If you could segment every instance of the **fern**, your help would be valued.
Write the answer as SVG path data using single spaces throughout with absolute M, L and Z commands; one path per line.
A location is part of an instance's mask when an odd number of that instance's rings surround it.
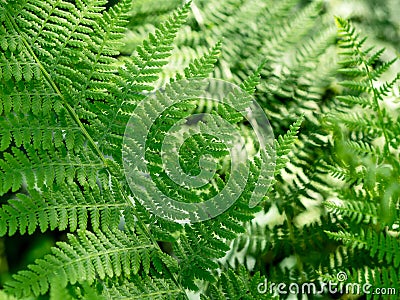
M 306 4 L 298 0 L 271 1 L 239 0 L 197 1 L 180 6 L 182 1 L 120 1 L 116 4 L 101 0 L 72 1 L 0 0 L 0 202 L 0 234 L 8 243 L 8 236 L 60 231 L 62 235 L 49 252 L 12 276 L 4 285 L 0 297 L 67 299 L 188 299 L 193 292 L 201 299 L 275 299 L 283 296 L 259 292 L 259 284 L 265 282 L 302 283 L 324 281 L 338 282 L 337 272 L 345 272 L 349 283 L 369 283 L 375 287 L 399 287 L 398 203 L 400 194 L 399 133 L 398 110 L 391 110 L 391 96 L 400 76 L 384 81 L 385 75 L 396 67 L 397 59 L 383 61 L 384 51 L 366 47 L 366 42 L 346 19 L 336 18 L 337 36 L 320 0 Z M 178 121 L 197 114 L 209 114 L 207 132 L 191 136 L 176 150 L 180 166 L 189 178 L 202 171 L 201 156 L 211 156 L 217 168 L 210 181 L 196 189 L 175 183 L 161 158 L 166 135 Z M 174 205 L 165 205 L 164 198 L 154 196 L 143 177 L 128 178 L 126 154 L 142 147 L 149 177 L 164 194 L 186 204 L 201 203 L 221 193 L 226 186 L 237 199 L 230 207 L 215 216 L 207 216 L 207 210 L 185 211 Z M 226 146 L 212 135 L 217 132 L 233 140 L 233 131 L 240 132 L 252 157 L 246 159 L 248 176 L 234 177 Z M 244 114 L 256 102 L 267 114 L 277 138 L 259 142 Z M 241 86 L 225 95 L 224 103 L 211 104 L 198 97 L 200 84 L 213 81 L 211 77 L 223 79 Z M 142 146 L 136 138 L 145 131 L 148 141 Z M 137 126 L 132 139 L 129 123 L 133 117 Z M 139 169 L 141 161 L 136 157 L 128 166 Z M 155 112 L 159 112 L 150 129 L 145 130 Z M 170 216 L 183 216 L 178 223 Z M 342 58 L 337 62 L 336 45 Z M 268 144 L 264 152 L 260 150 L 263 143 Z M 214 116 L 225 123 L 212 121 Z
M 18 273 L 7 289 L 19 295 L 40 294 L 47 292 L 49 285 L 58 284 L 93 282 L 94 278 L 115 277 L 140 272 L 148 274 L 152 255 L 149 247 L 160 251 L 159 245 L 146 234 L 148 230 L 139 219 L 140 229 L 121 232 L 108 230 L 118 226 L 122 211 L 129 212 L 126 192 L 121 185 L 119 172 L 116 163 L 121 143 L 120 128 L 112 119 L 132 108 L 132 101 L 144 97 L 139 94 L 132 99 L 124 96 L 132 95 L 132 84 L 139 89 L 141 80 L 149 83 L 164 63 L 162 59 L 168 56 L 169 46 L 189 7 L 181 8 L 155 35 L 151 35 L 127 68 L 134 73 L 127 78 L 120 67 L 121 76 L 116 77 L 115 72 L 118 68 L 113 66 L 123 32 L 124 16 L 129 6 L 127 0 L 105 12 L 100 2 L 79 3 L 75 6 L 66 2 L 54 3 L 31 2 L 26 3 L 24 7 L 1 3 L 4 13 L 3 26 L 6 40 L 20 40 L 19 47 L 9 48 L 1 63 L 2 68 L 6 68 L 16 59 L 23 62 L 23 66 L 15 64 L 16 71 L 30 65 L 38 67 L 37 77 L 29 76 L 29 72 L 25 72 L 23 77 L 14 71 L 11 77 L 6 74 L 3 78 L 5 84 L 15 83 L 15 88 L 7 90 L 2 104 L 3 112 L 15 118 L 32 118 L 43 127 L 47 127 L 47 119 L 51 119 L 55 126 L 45 135 L 34 127 L 28 127 L 24 137 L 35 135 L 34 145 L 26 142 L 22 145 L 19 134 L 7 131 L 3 126 L 2 142 L 3 152 L 1 163 L 2 174 L 1 195 L 9 191 L 23 191 L 20 195 L 8 205 L 2 207 L 2 234 L 12 234 L 16 231 L 33 233 L 38 225 L 43 232 L 47 227 L 64 229 L 68 226 L 72 232 L 79 228 L 79 240 L 71 235 L 69 243 L 59 243 L 52 254 L 30 266 L 30 270 Z M 32 101 L 20 102 L 20 95 L 30 98 L 37 95 Z M 93 232 L 87 231 L 89 214 Z M 54 274 L 59 274 L 60 278 L 53 284 Z M 107 231 L 107 237 L 100 231 L 100 227 Z M 150 89 L 145 84 L 139 91 Z M 67 30 L 59 32 L 63 25 Z M 23 184 L 28 190 L 20 190 Z M 23 85 L 17 85 L 24 78 Z M 3 124 L 8 119 L 2 118 Z
M 211 284 L 206 292 L 207 296 L 202 296 L 201 299 L 275 299 L 277 298 L 267 293 L 260 293 L 260 291 L 263 292 L 263 290 L 259 288 L 259 284 L 265 282 L 265 277 L 256 274 L 250 277 L 245 267 L 241 266 L 235 271 L 229 269 L 225 270 L 221 273 L 219 282 L 215 286 Z
M 382 75 L 394 64 L 395 60 L 384 62 L 375 67 L 384 50 L 376 50 L 364 46 L 366 39 L 362 39 L 350 23 L 340 18 L 336 18 L 339 34 L 341 52 L 344 58 L 340 63 L 342 67 L 339 71 L 346 79 L 341 83 L 348 91 L 346 95 L 337 98 L 342 111 L 357 106 L 363 114 L 355 116 L 354 121 L 344 122 L 342 126 L 346 128 L 345 134 L 336 135 L 338 150 L 342 153 L 343 161 L 337 161 L 328 168 L 336 174 L 343 173 L 337 177 L 349 183 L 337 190 L 338 196 L 341 204 L 326 203 L 332 214 L 338 217 L 340 223 L 356 224 L 365 223 L 370 226 L 359 226 L 355 227 L 342 225 L 342 231 L 327 231 L 328 236 L 335 240 L 339 241 L 364 257 L 368 257 L 366 262 L 359 264 L 355 264 L 349 259 L 348 263 L 359 268 L 348 269 L 348 273 L 355 282 L 367 282 L 378 287 L 397 287 L 399 259 L 397 254 L 398 241 L 396 236 L 398 220 L 397 206 L 399 199 L 398 184 L 399 180 L 398 157 L 398 143 L 392 138 L 395 130 L 394 119 L 388 112 L 386 106 L 388 102 L 387 97 L 394 85 L 400 78 L 398 73 L 392 81 L 380 83 Z M 338 112 L 330 118 L 332 127 L 341 125 L 335 123 L 342 121 L 342 112 Z M 380 143 L 372 142 L 378 138 L 382 138 Z M 379 297 L 368 294 L 368 298 Z
M 129 240 L 129 237 L 120 232 L 111 233 L 111 231 L 102 232 L 98 231 L 94 234 L 88 231 L 79 231 L 77 236 L 69 236 L 69 243 L 61 242 L 57 244 L 58 248 L 53 248 L 52 254 L 45 256 L 44 259 L 36 261 L 36 264 L 30 266 L 29 271 L 23 271 L 19 273 L 14 277 L 14 281 L 8 285 L 8 290 L 14 293 L 18 296 L 28 296 L 32 293 L 36 295 L 45 293 L 48 289 L 51 282 L 56 274 L 58 283 L 64 286 L 69 282 L 73 284 L 77 282 L 81 283 L 85 282 L 92 283 L 96 277 L 103 279 L 107 276 L 109 277 L 133 274 L 137 274 L 141 266 L 147 274 L 150 267 L 150 259 L 152 248 L 151 244 L 146 245 L 146 240 Z

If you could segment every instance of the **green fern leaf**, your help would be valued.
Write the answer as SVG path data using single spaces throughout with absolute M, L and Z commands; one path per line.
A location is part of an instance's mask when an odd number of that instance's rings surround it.
M 18 273 L 14 276 L 14 281 L 9 282 L 6 287 L 7 291 L 17 295 L 19 297 L 26 297 L 32 293 L 37 296 L 47 291 L 51 282 L 55 281 L 63 287 L 69 282 L 73 284 L 77 282 L 82 283 L 86 281 L 92 283 L 98 275 L 101 280 L 106 277 L 121 276 L 123 271 L 126 275 L 137 273 L 139 268 L 131 266 L 136 258 L 141 255 L 145 269 L 147 251 L 151 251 L 154 247 L 150 244 L 145 244 L 143 240 L 138 240 L 120 231 L 113 232 L 109 231 L 92 233 L 88 231 L 78 231 L 78 236 L 68 235 L 69 243 L 61 242 L 56 243 L 58 247 L 52 249 L 52 253 L 37 261 L 36 264 L 29 266 L 29 270 Z M 57 274 L 56 278 L 53 274 Z

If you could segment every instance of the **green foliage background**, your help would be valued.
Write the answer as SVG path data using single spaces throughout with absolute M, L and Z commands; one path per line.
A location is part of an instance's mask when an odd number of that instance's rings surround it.
M 22 53 L 31 37 L 9 32 L 10 6 L 17 12 L 26 2 L 0 0 L 1 7 L 0 56 L 1 80 L 0 149 L 0 219 L 0 298 L 105 299 L 166 299 L 191 297 L 205 299 L 269 299 L 273 296 L 257 294 L 257 284 L 267 278 L 272 282 L 296 282 L 337 281 L 336 273 L 346 271 L 348 282 L 371 283 L 376 287 L 395 287 L 400 294 L 399 194 L 400 188 L 399 62 L 395 60 L 400 48 L 400 8 L 396 0 L 324 1 L 197 0 L 184 9 L 182 1 L 166 0 L 108 1 L 70 1 L 64 2 L 78 7 L 77 12 L 92 6 L 91 13 L 67 16 L 69 23 L 81 16 L 92 30 L 90 34 L 84 31 L 60 51 L 56 41 L 62 30 L 53 27 L 38 40 L 38 47 L 30 48 L 43 63 L 42 68 L 27 70 L 30 55 Z M 252 92 L 267 114 L 275 133 L 278 159 L 274 185 L 267 191 L 263 204 L 252 210 L 246 208 L 246 197 L 216 220 L 193 226 L 179 226 L 152 217 L 141 207 L 131 207 L 121 200 L 129 193 L 120 176 L 120 138 L 127 118 L 120 111 L 128 113 L 144 97 L 141 93 L 163 86 L 170 80 L 182 78 L 200 78 L 209 76 L 231 81 Z M 40 170 L 42 162 L 63 161 L 68 156 L 65 170 L 56 170 L 43 181 L 54 181 L 54 187 L 44 185 L 36 193 L 23 164 L 28 152 L 41 153 L 38 162 L 30 155 L 25 167 Z M 50 76 L 64 98 L 60 101 L 49 86 L 38 84 Z M 27 103 L 25 98 L 33 89 L 52 96 Z M 39 9 L 30 7 L 26 19 L 40 24 Z M 71 257 L 79 257 L 70 269 L 54 246 Z M 65 279 L 53 280 L 52 269 L 65 270 Z M 98 148 L 86 149 L 88 136 L 93 137 Z M 30 273 L 17 273 L 43 258 Z M 324 300 L 352 296 L 326 293 Z M 46 128 L 40 133 L 34 130 L 45 127 L 55 136 L 46 137 Z M 108 257 L 108 249 L 119 249 L 115 257 Z M 26 1 L 30 5 L 42 8 L 40 1 Z M 75 110 L 77 123 L 67 114 Z M 83 63 L 75 52 L 84 51 Z M 38 275 L 46 269 L 50 272 L 43 278 Z M 58 136 L 61 126 L 68 134 Z M 78 270 L 89 269 L 84 277 Z M 51 221 L 51 214 L 57 215 L 57 221 Z M 101 21 L 94 26 L 90 18 Z M 110 179 L 111 186 L 101 185 Z M 46 149 L 46 143 L 57 145 Z

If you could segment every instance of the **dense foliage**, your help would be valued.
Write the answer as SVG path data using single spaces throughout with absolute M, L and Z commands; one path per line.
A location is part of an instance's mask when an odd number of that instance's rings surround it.
M 390 54 L 399 44 L 398 20 L 392 15 L 393 1 L 382 1 L 381 10 L 390 16 L 384 22 L 377 9 L 365 19 L 356 15 L 357 26 L 342 17 L 333 17 L 330 13 L 335 2 L 284 0 L 200 0 L 190 3 L 174 0 L 140 0 L 136 1 L 76 0 L 0 0 L 0 274 L 0 299 L 38 298 L 65 299 L 278 299 L 290 296 L 260 292 L 260 283 L 314 283 L 319 287 L 325 283 L 367 283 L 388 293 L 396 289 L 396 296 L 358 292 L 354 297 L 395 299 L 400 291 L 399 199 L 400 195 L 400 124 L 398 61 L 368 40 L 357 29 L 359 24 L 375 42 L 388 44 Z M 247 186 L 235 204 L 219 216 L 203 222 L 182 224 L 154 216 L 134 197 L 124 177 L 122 147 L 125 129 L 131 114 L 146 95 L 174 81 L 217 77 L 236 84 L 254 96 L 267 115 L 275 134 L 276 162 L 273 183 L 265 192 L 259 205 L 249 208 L 248 201 L 260 171 L 260 161 L 252 161 Z M 213 182 L 204 186 L 196 197 L 219 194 L 229 176 L 223 158 L 228 151 L 208 136 L 199 136 L 185 144 L 186 150 L 181 153 L 185 171 L 196 172 L 200 156 L 206 152 L 220 159 L 222 171 L 216 174 Z M 159 134 L 181 117 L 205 109 L 199 103 L 180 103 L 155 125 L 148 153 L 149 167 L 166 193 L 175 194 L 158 160 L 162 139 Z M 235 126 L 247 130 L 249 126 L 236 112 L 222 106 L 213 109 Z M 324 290 L 323 297 L 330 299 L 350 296 L 350 292 Z M 192 201 L 193 196 L 182 194 L 180 201 Z M 366 8 L 374 6 L 374 1 L 361 1 Z M 316 298 L 316 293 L 308 293 L 309 300 Z

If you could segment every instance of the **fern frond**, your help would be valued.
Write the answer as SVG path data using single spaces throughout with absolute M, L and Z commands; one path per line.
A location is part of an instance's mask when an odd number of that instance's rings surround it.
M 398 236 L 400 222 L 398 209 L 400 192 L 399 118 L 388 99 L 400 77 L 381 83 L 383 76 L 395 66 L 396 60 L 382 62 L 383 50 L 370 49 L 349 22 L 336 18 L 340 36 L 336 40 L 344 59 L 337 66 L 334 51 L 335 36 L 323 15 L 323 1 L 274 0 L 198 0 L 194 5 L 187 2 L 170 15 L 169 10 L 181 5 L 180 0 L 152 1 L 122 1 L 90 0 L 78 1 L 0 0 L 0 136 L 0 235 L 30 234 L 49 230 L 66 231 L 67 241 L 57 241 L 50 253 L 16 274 L 5 286 L 7 292 L 18 297 L 43 297 L 73 299 L 188 299 L 187 293 L 198 292 L 201 299 L 271 299 L 274 295 L 260 293 L 259 284 L 267 279 L 272 282 L 315 282 L 319 276 L 331 280 L 338 271 L 344 271 L 354 281 L 398 285 L 400 264 Z M 246 160 L 246 170 L 227 184 L 233 173 L 228 155 L 230 148 L 212 134 L 232 137 L 235 129 L 243 133 L 243 148 L 253 153 L 262 147 L 242 114 L 253 100 L 251 93 L 268 116 L 278 138 L 270 148 Z M 199 122 L 207 134 L 183 135 L 184 143 L 169 152 L 177 154 L 180 169 L 166 170 L 162 155 L 164 139 L 178 121 L 187 119 L 196 112 L 212 117 L 208 123 Z M 229 93 L 224 103 L 208 106 L 205 99 L 198 100 L 197 84 L 211 75 L 237 83 L 245 93 Z M 174 181 L 170 172 L 186 173 L 190 182 L 202 168 L 202 156 L 212 156 L 217 168 L 210 181 L 196 189 Z M 239 197 L 228 209 L 224 199 L 214 207 L 226 209 L 214 217 L 205 209 L 184 211 L 175 203 L 191 204 L 209 200 L 222 192 Z M 145 175 L 129 179 L 123 171 L 145 161 Z M 152 193 L 145 178 L 150 178 L 164 195 L 178 201 L 165 204 L 161 194 Z M 145 136 L 148 140 L 142 145 L 129 135 L 131 117 L 135 117 L 135 134 Z M 142 106 L 143 100 L 161 86 L 167 88 L 153 94 L 163 96 Z M 133 149 L 134 157 L 125 169 L 123 153 Z M 279 216 L 279 224 L 272 227 L 266 210 Z M 254 193 L 262 200 L 258 206 L 248 205 Z M 141 146 L 146 152 L 144 159 L 136 154 Z M 276 166 L 265 159 L 270 155 L 276 157 Z M 183 216 L 180 223 L 172 221 L 178 215 Z M 340 88 L 335 81 L 336 75 L 342 80 Z M 155 113 L 158 117 L 152 122 L 150 115 Z M 261 173 L 267 164 L 268 174 Z
M 148 39 L 144 40 L 142 45 L 138 46 L 136 50 L 131 56 L 131 60 L 126 60 L 124 66 L 119 68 L 118 71 L 122 80 L 119 81 L 122 91 L 119 90 L 115 91 L 114 99 L 108 104 L 112 107 L 98 107 L 108 111 L 108 115 L 99 114 L 101 123 L 94 133 L 102 150 L 105 154 L 112 155 L 117 161 L 121 161 L 120 152 L 122 145 L 122 137 L 130 115 L 138 102 L 144 99 L 144 93 L 154 90 L 153 83 L 157 80 L 163 66 L 167 65 L 167 59 L 171 54 L 173 42 L 178 30 L 186 20 L 189 8 L 189 4 L 187 4 L 176 12 L 153 33 L 149 34 Z
M 46 119 L 46 110 L 39 106 L 39 110 L 43 110 L 43 114 L 38 114 L 37 117 L 30 116 L 9 114 L 7 117 L 0 117 L 0 152 L 10 148 L 12 143 L 17 147 L 23 146 L 27 149 L 31 144 L 36 148 L 49 149 L 52 144 L 57 148 L 67 147 L 68 151 L 74 151 L 75 147 L 81 149 L 84 142 L 84 138 L 80 133 L 80 128 L 67 116 L 60 114 L 57 119 L 53 118 Z
M 340 112 L 334 112 L 328 117 L 329 121 L 333 123 L 333 122 L 338 121 L 345 125 L 348 129 L 354 132 L 360 132 L 366 136 L 373 137 L 377 137 L 382 136 L 383 131 L 379 125 L 379 120 L 367 118 L 371 114 L 367 111 L 362 111 L 360 112 L 350 112 L 346 113 Z
M 0 162 L 0 166 L 2 175 L 0 195 L 4 194 L 9 190 L 15 192 L 19 190 L 24 183 L 29 188 L 34 188 L 36 184 L 40 188 L 47 184 L 51 185 L 54 182 L 61 183 L 66 180 L 70 183 L 75 179 L 82 184 L 89 183 L 95 185 L 98 169 L 103 166 L 91 151 L 82 150 L 77 156 L 68 156 L 65 146 L 57 150 L 51 146 L 47 149 L 36 149 L 29 145 L 24 152 L 15 147 L 11 149 L 12 153 L 4 153 L 4 157 Z M 56 136 L 56 143 L 62 144 L 62 136 L 58 141 Z
M 340 201 L 340 203 L 336 203 L 331 201 L 325 201 L 324 206 L 331 212 L 336 215 L 339 215 L 344 218 L 349 218 L 350 221 L 356 224 L 364 223 L 368 224 L 370 223 L 374 225 L 378 223 L 379 214 L 377 213 L 378 209 L 374 202 L 368 202 L 361 200 L 347 200 L 345 201 Z
M 136 51 L 132 56 L 132 62 L 126 61 L 126 71 L 121 69 L 121 75 L 125 76 L 128 83 L 136 83 L 151 82 L 157 79 L 156 75 L 161 71 L 161 67 L 167 63 L 166 59 L 172 50 L 172 43 L 179 29 L 185 21 L 189 10 L 189 5 L 187 4 L 175 13 L 170 19 L 160 26 L 160 28 L 156 30 L 155 34 L 149 34 L 149 40 L 144 41 L 142 46 L 139 46 Z M 153 89 L 151 86 L 139 85 L 140 90 L 129 90 L 138 92 Z
M 251 276 L 244 266 L 240 266 L 237 270 L 227 269 L 222 271 L 219 280 L 216 284 L 209 285 L 206 294 L 208 296 L 202 296 L 201 299 L 244 299 L 248 300 L 253 299 L 278 299 L 265 285 L 267 281 L 266 278 L 258 273 Z M 264 285 L 266 289 L 264 292 Z
M 277 159 L 276 164 L 275 175 L 279 173 L 281 169 L 285 167 L 289 160 L 288 155 L 292 149 L 296 140 L 298 132 L 302 123 L 304 119 L 304 116 L 300 116 L 294 124 L 290 125 L 289 129 L 285 135 L 283 136 L 280 135 L 276 141 L 276 145 Z
M 395 268 L 391 267 L 376 267 L 374 268 L 368 268 L 360 269 L 352 268 L 350 273 L 351 275 L 351 279 L 357 282 L 370 284 L 373 288 L 368 289 L 368 294 L 365 293 L 366 299 L 393 299 L 393 297 L 397 297 L 397 292 L 400 286 L 399 283 L 399 276 Z M 375 292 L 379 287 L 379 291 L 385 290 L 385 295 L 379 295 Z
M 195 59 L 192 63 L 190 63 L 188 67 L 184 69 L 184 77 L 179 74 L 176 77 L 176 81 L 184 78 L 190 79 L 188 78 L 205 78 L 209 76 L 214 69 L 214 66 L 217 61 L 218 56 L 219 57 L 222 44 L 221 42 L 217 42 L 209 51 L 209 52 L 199 59 Z
M 400 79 L 400 73 L 397 74 L 397 75 L 392 81 L 383 83 L 375 93 L 376 93 L 376 97 L 380 99 L 380 100 L 384 100 L 384 98 L 382 97 L 388 96 L 392 91 L 394 86 Z
M 337 96 L 336 99 L 338 99 L 340 101 L 349 105 L 355 105 L 357 104 L 364 108 L 367 107 L 371 107 L 372 104 L 370 99 L 366 97 L 360 96 L 344 95 L 346 96 Z
M 52 248 L 52 254 L 48 254 L 42 259 L 37 260 L 34 265 L 30 265 L 26 271 L 21 271 L 14 276 L 12 281 L 8 282 L 6 288 L 7 291 L 20 297 L 26 297 L 32 293 L 37 296 L 44 293 L 49 289 L 49 285 L 56 281 L 59 284 L 64 287 L 69 283 L 73 284 L 77 282 L 81 283 L 86 281 L 90 283 L 94 281 L 97 276 L 101 279 L 108 277 L 118 277 L 122 274 L 128 275 L 138 273 L 141 267 L 148 271 L 150 258 L 150 254 L 154 246 L 148 243 L 142 238 L 119 231 L 113 231 L 107 230 L 103 232 L 98 231 L 94 233 L 87 231 L 79 230 L 77 236 L 73 235 L 68 235 L 68 243 L 64 242 L 57 242 L 57 248 Z
M 357 141 L 349 141 L 346 143 L 349 148 L 361 155 L 368 155 L 374 158 L 380 159 L 382 153 L 381 152 L 380 148 L 365 142 L 361 141 L 355 142 Z
M 38 227 L 41 232 L 57 229 L 64 230 L 68 227 L 71 232 L 81 229 L 86 229 L 89 225 L 96 230 L 106 225 L 110 228 L 118 226 L 121 214 L 120 211 L 125 209 L 128 205 L 119 198 L 114 191 L 103 185 L 101 189 L 97 186 L 90 186 L 86 183 L 81 188 L 74 184 L 67 185 L 60 183 L 56 186 L 51 188 L 44 188 L 40 191 L 36 190 L 28 190 L 29 195 L 17 194 L 17 198 L 9 200 L 8 204 L 1 207 L 0 212 L 1 219 L 0 224 L 0 236 L 7 234 L 12 236 L 17 230 L 21 234 L 27 233 L 32 234 Z
M 341 54 L 347 59 L 342 63 L 345 67 L 341 72 L 355 78 L 352 80 L 343 80 L 340 85 L 359 93 L 366 93 L 370 95 L 371 101 L 366 102 L 364 101 L 360 103 L 363 106 L 372 109 L 376 112 L 379 127 L 385 140 L 384 152 L 387 153 L 389 150 L 389 133 L 387 129 L 385 113 L 381 103 L 391 90 L 396 82 L 400 79 L 400 74 L 397 74 L 393 80 L 389 82 L 385 82 L 379 87 L 374 86 L 374 82 L 378 81 L 387 70 L 395 63 L 397 59 L 382 63 L 380 66 L 374 68 L 373 64 L 377 61 L 384 51 L 380 49 L 371 55 L 373 48 L 369 48 L 365 49 L 364 44 L 367 38 L 361 38 L 352 25 L 347 21 L 341 18 L 335 18 L 341 40 L 339 41 L 339 45 L 342 49 Z M 344 98 L 339 98 L 339 100 L 350 100 L 346 97 Z
M 330 238 L 335 240 L 340 241 L 349 246 L 353 248 L 362 249 L 369 251 L 371 257 L 376 257 L 380 261 L 386 261 L 385 264 L 392 265 L 397 269 L 400 264 L 400 254 L 399 249 L 400 245 L 398 239 L 390 235 L 386 235 L 386 236 L 382 233 L 377 233 L 372 230 L 366 230 L 360 229 L 357 234 L 353 234 L 348 232 L 341 231 L 337 232 L 326 232 Z
M 138 275 L 132 275 L 124 280 L 108 282 L 104 284 L 102 295 L 107 299 L 149 299 L 147 300 L 156 299 L 169 299 L 171 300 L 176 299 L 180 300 L 183 299 L 187 299 L 183 291 L 177 288 L 171 280 L 160 278 L 142 277 Z
M 59 242 L 52 253 L 20 273 L 8 285 L 10 292 L 20 296 L 45 294 L 54 281 L 54 274 L 60 275 L 60 285 L 85 281 L 91 283 L 96 277 L 103 278 L 139 273 L 144 276 L 152 269 L 168 273 L 174 262 L 154 252 L 160 252 L 160 248 L 141 219 L 124 216 L 128 221 L 123 232 L 114 232 L 121 220 L 121 210 L 127 211 L 126 206 L 130 205 L 126 191 L 122 184 L 121 169 L 117 162 L 120 154 L 120 143 L 125 125 L 124 119 L 114 122 L 116 116 L 121 113 L 130 112 L 143 95 L 135 94 L 131 90 L 140 86 L 140 81 L 151 82 L 146 72 L 155 76 L 169 51 L 172 39 L 184 19 L 188 9 L 188 4 L 167 22 L 155 35 L 151 35 L 133 59 L 138 65 L 139 73 L 127 78 L 118 73 L 115 56 L 119 54 L 118 50 L 125 23 L 125 14 L 131 2 L 123 1 L 105 12 L 104 1 L 68 2 L 43 2 L 31 0 L 15 6 L 1 1 L 2 24 L 13 51 L 20 51 L 19 61 L 29 58 L 31 63 L 37 65 L 40 76 L 20 76 L 18 64 L 13 76 L 1 80 L 7 87 L 2 94 L 0 107 L 2 114 L 19 116 L 24 113 L 38 124 L 38 128 L 23 123 L 19 125 L 28 141 L 23 143 L 18 128 L 9 128 L 3 131 L 2 142 L 0 194 L 21 191 L 17 198 L 2 206 L 1 234 L 27 231 L 31 233 L 38 227 L 42 230 L 59 228 L 74 231 L 80 227 L 77 236 L 69 235 L 69 243 Z M 10 65 L 17 54 L 7 52 L 0 62 L 0 68 Z M 12 46 L 11 40 L 14 36 L 22 40 L 18 49 Z M 56 123 L 52 131 L 39 129 L 49 124 Z M 14 121 L 11 117 L 1 118 L 3 125 Z M 82 230 L 88 227 L 88 218 L 95 233 Z M 134 224 L 138 227 L 127 236 L 129 226 Z M 180 286 L 171 274 L 172 281 L 179 290 Z M 32 136 L 35 144 L 28 143 Z M 108 234 L 102 234 L 99 227 Z M 135 249 L 144 250 L 135 253 Z

